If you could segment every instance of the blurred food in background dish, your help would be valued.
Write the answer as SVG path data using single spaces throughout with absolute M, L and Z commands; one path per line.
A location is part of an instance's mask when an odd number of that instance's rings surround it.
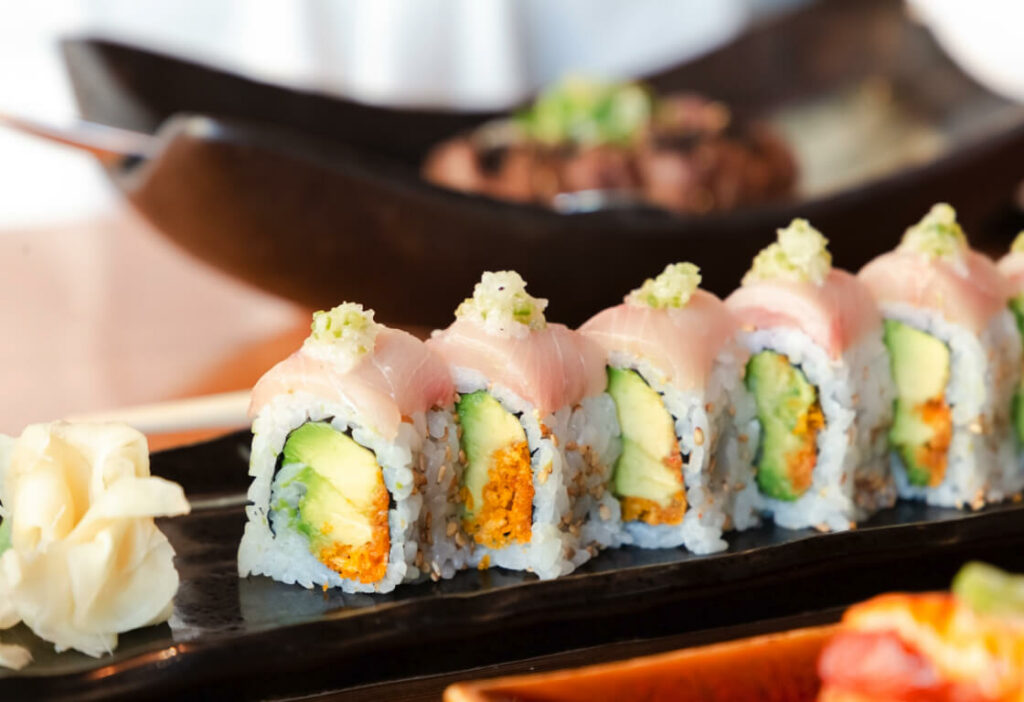
M 582 77 L 569 77 L 542 93 L 532 105 L 508 118 L 488 122 L 470 132 L 441 143 L 428 154 L 423 167 L 424 176 L 436 184 L 513 202 L 530 202 L 558 207 L 560 194 L 592 191 L 621 193 L 632 199 L 680 213 L 705 213 L 787 198 L 793 194 L 797 178 L 797 164 L 787 143 L 767 124 L 738 119 L 726 105 L 695 94 L 677 93 L 659 96 L 640 83 L 613 83 Z

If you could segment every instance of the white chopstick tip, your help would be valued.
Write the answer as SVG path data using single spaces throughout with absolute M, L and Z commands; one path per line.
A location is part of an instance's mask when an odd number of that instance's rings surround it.
M 241 428 L 249 425 L 248 410 L 250 399 L 250 390 L 244 390 L 183 399 L 71 416 L 67 421 L 86 422 L 115 422 L 129 425 L 146 434 L 158 434 L 207 429 L 232 428 Z

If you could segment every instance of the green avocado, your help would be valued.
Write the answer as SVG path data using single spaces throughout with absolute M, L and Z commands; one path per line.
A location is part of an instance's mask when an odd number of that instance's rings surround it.
M 1022 377 L 1019 385 L 1013 397 L 1012 406 L 1012 420 L 1018 444 L 1024 445 L 1024 377 Z M 1010 300 L 1009 306 L 1014 315 L 1019 332 L 1024 340 L 1024 294 L 1020 294 Z
M 381 469 L 373 452 L 361 446 L 350 437 L 324 422 L 309 422 L 294 430 L 287 439 L 283 451 L 283 464 L 300 464 L 304 466 L 289 482 L 299 482 L 306 487 L 293 518 L 293 526 L 307 536 L 314 555 L 338 545 L 360 546 L 371 541 L 373 537 L 372 519 L 382 482 Z
M 812 416 L 821 419 L 817 388 L 808 382 L 802 371 L 791 364 L 786 356 L 766 349 L 752 356 L 746 368 L 746 385 L 754 397 L 761 429 L 761 436 L 757 459 L 757 482 L 762 492 L 771 498 L 795 502 L 810 486 L 810 473 L 793 473 L 794 462 L 809 444 L 813 446 L 818 426 L 811 421 Z
M 460 396 L 456 409 L 462 432 L 460 442 L 466 458 L 466 465 L 462 480 L 472 499 L 463 506 L 464 517 L 472 518 L 484 503 L 483 490 L 488 481 L 493 455 L 508 446 L 527 442 L 525 431 L 516 416 L 504 409 L 496 399 L 484 390 Z
M 0 520 L 0 555 L 11 546 L 11 519 L 10 517 Z
M 665 508 L 683 487 L 682 471 L 667 464 L 664 459 L 679 455 L 673 419 L 665 407 L 660 395 L 647 384 L 635 370 L 608 367 L 608 390 L 615 403 L 622 432 L 622 452 L 615 465 L 612 479 L 613 491 L 618 497 L 635 497 L 648 499 Z
M 923 420 L 918 408 L 930 400 L 943 399 L 950 372 L 950 353 L 948 347 L 935 337 L 896 320 L 886 319 L 883 338 L 890 354 L 892 372 L 897 394 L 894 406 L 894 421 L 889 433 L 889 442 L 899 453 L 907 469 L 910 484 L 922 486 L 929 484 L 933 471 L 919 461 L 919 449 L 932 440 L 935 434 L 934 428 Z

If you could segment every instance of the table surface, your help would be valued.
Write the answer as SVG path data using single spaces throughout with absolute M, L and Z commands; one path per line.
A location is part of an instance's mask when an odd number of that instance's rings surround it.
M 0 433 L 18 434 L 27 423 L 54 420 L 65 416 L 250 387 L 265 370 L 296 348 L 308 332 L 310 311 L 242 284 L 179 251 L 129 208 L 114 201 L 109 209 L 86 218 L 34 227 L 0 227 L 0 328 L 11 331 L 0 342 L 0 384 L 11 401 L 0 406 Z M 209 431 L 151 438 L 152 450 L 213 433 Z

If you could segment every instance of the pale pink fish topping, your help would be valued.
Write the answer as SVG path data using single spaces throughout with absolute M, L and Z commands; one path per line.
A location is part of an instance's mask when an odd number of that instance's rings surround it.
M 542 329 L 533 329 L 520 337 L 490 333 L 472 319 L 458 319 L 446 329 L 436 332 L 427 344 L 452 366 L 475 370 L 483 374 L 491 384 L 505 387 L 529 402 L 544 415 L 603 392 L 606 385 L 605 354 L 598 345 L 563 325 L 549 323 Z
M 603 310 L 585 323 L 580 329 L 580 333 L 593 340 L 608 352 L 624 352 L 643 359 L 664 375 L 667 382 L 682 390 L 702 389 L 706 386 L 715 358 L 738 330 L 738 322 L 723 302 L 711 293 L 697 288 L 683 307 L 652 308 L 648 306 L 626 303 Z
M 903 303 L 916 307 L 940 311 L 946 320 L 980 334 L 994 315 L 1004 309 L 1009 296 L 1009 285 L 992 260 L 980 253 L 968 250 L 960 261 L 933 258 L 911 251 L 896 250 L 877 257 L 862 268 L 858 276 L 869 288 L 879 303 Z
M 881 316 L 869 290 L 856 276 L 838 269 L 831 269 L 821 284 L 782 280 L 767 280 L 748 283 L 727 297 L 726 304 L 737 317 L 741 326 L 747 329 L 786 327 L 801 330 L 824 349 L 833 358 L 838 358 L 866 334 L 878 328 L 881 323 Z
M 280 395 L 305 392 L 324 399 L 348 405 L 356 411 L 362 423 L 387 438 L 395 437 L 403 417 L 453 403 L 455 392 L 447 364 L 420 340 L 407 332 L 380 326 L 372 352 L 362 357 L 354 367 L 343 372 L 329 362 L 315 359 L 300 350 L 276 365 L 258 381 L 252 392 L 249 414 L 254 417 L 265 406 Z
M 999 270 L 1007 280 L 1008 286 L 1007 292 L 1010 296 L 1014 296 L 1024 293 L 1024 252 L 1017 251 L 1006 254 L 997 264 Z

